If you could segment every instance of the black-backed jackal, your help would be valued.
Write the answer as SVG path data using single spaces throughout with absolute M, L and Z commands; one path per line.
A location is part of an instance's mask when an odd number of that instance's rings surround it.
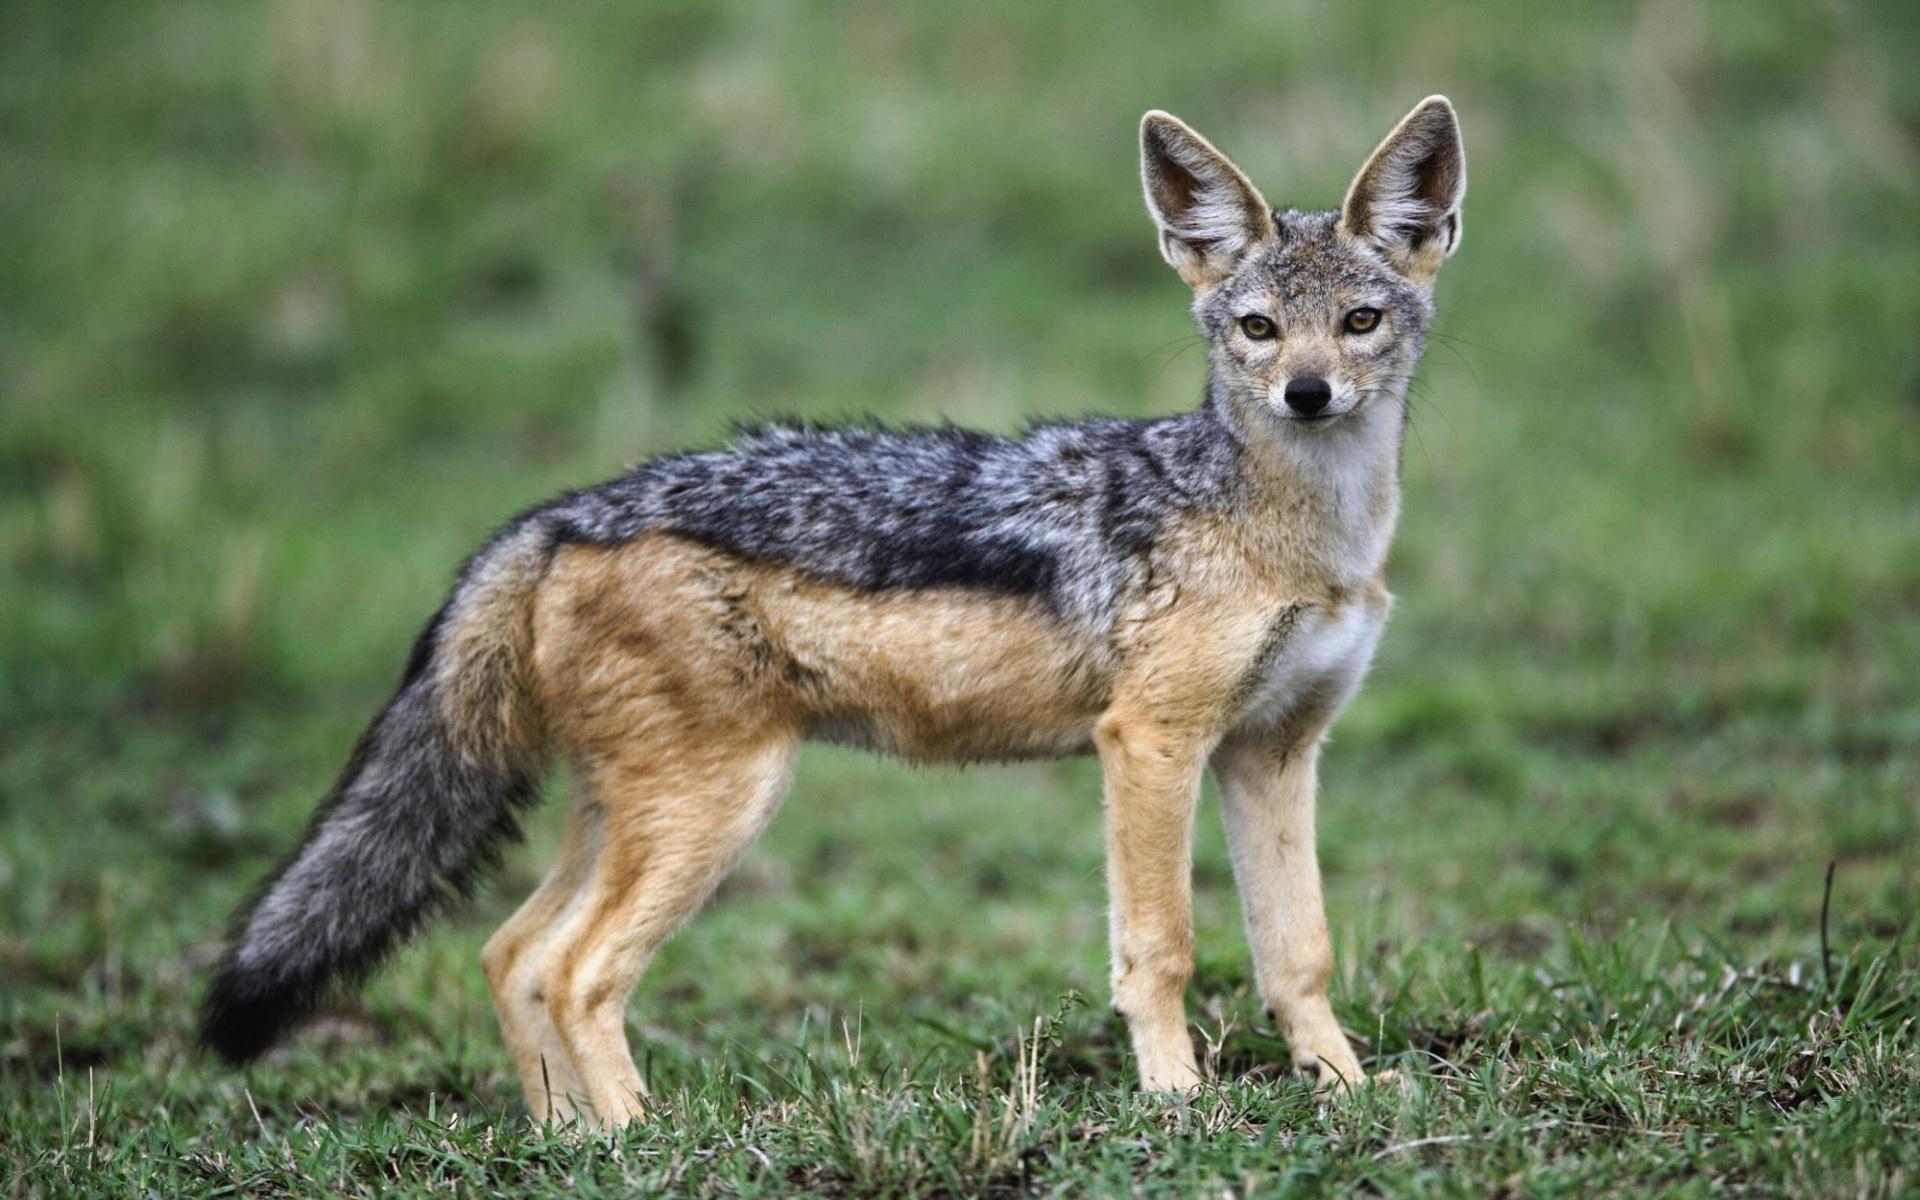
M 1332 961 L 1315 852 L 1315 771 L 1322 735 L 1362 679 L 1390 608 L 1383 572 L 1397 513 L 1405 392 L 1423 345 L 1436 272 L 1458 243 L 1466 171 L 1454 110 L 1437 96 L 1418 105 L 1366 160 L 1337 212 L 1274 211 L 1229 159 L 1174 117 L 1153 111 L 1141 123 L 1144 187 L 1163 255 L 1196 293 L 1192 309 L 1210 347 L 1211 379 L 1201 408 L 1160 420 L 1047 423 L 1011 439 L 949 429 L 757 427 L 720 451 L 669 456 L 524 513 L 467 562 L 450 597 L 419 638 L 396 694 L 364 734 L 301 844 L 242 912 L 206 1005 L 205 1041 L 236 1062 L 258 1054 L 336 982 L 355 980 L 477 875 L 514 827 L 552 753 L 567 756 L 582 787 L 558 864 L 484 949 L 484 967 L 533 1113 L 617 1125 L 645 1112 L 645 1090 L 623 1030 L 624 1002 L 656 947 L 701 905 L 774 814 L 798 745 L 814 737 L 932 762 L 1097 753 L 1104 768 L 1114 1003 L 1126 1015 L 1143 1088 L 1185 1090 L 1200 1081 L 1182 1002 L 1191 970 L 1190 831 L 1203 771 L 1215 771 L 1260 989 L 1300 1062 L 1331 1082 L 1363 1078 L 1326 996 Z

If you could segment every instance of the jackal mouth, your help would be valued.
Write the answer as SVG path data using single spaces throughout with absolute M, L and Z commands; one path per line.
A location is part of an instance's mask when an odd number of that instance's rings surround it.
M 1312 413 L 1303 413 L 1280 406 L 1275 406 L 1275 414 L 1289 422 L 1300 426 L 1321 427 L 1337 424 L 1344 419 L 1358 413 L 1366 403 L 1367 396 L 1362 394 L 1350 406 L 1334 411 L 1324 410 Z

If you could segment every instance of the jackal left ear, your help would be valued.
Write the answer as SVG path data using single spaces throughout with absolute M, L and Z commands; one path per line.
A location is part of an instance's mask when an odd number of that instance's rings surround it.
M 1400 271 L 1418 282 L 1429 282 L 1459 243 L 1466 176 L 1463 147 L 1457 116 L 1447 98 L 1435 94 L 1417 105 L 1374 150 L 1351 185 L 1341 209 L 1340 230 L 1377 246 Z
M 1142 177 L 1148 208 L 1158 227 L 1162 256 L 1196 292 L 1213 286 L 1230 276 L 1251 247 L 1276 235 L 1271 208 L 1242 172 L 1207 140 L 1172 115 L 1157 110 L 1146 113 L 1141 124 Z

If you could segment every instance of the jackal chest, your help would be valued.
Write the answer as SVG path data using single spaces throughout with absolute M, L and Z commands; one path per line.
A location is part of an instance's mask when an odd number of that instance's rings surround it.
M 1293 604 L 1274 614 L 1264 640 L 1243 681 L 1239 723 L 1244 727 L 1272 728 L 1310 711 L 1330 717 L 1352 697 L 1367 671 L 1385 625 L 1390 602 L 1384 593 L 1331 608 L 1310 604 Z

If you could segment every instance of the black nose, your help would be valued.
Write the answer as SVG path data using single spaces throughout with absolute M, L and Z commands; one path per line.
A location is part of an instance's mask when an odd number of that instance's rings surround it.
M 1286 385 L 1283 393 L 1286 404 L 1297 413 L 1308 415 L 1318 413 L 1328 405 L 1332 398 L 1332 390 L 1326 379 L 1308 376 L 1291 379 Z

